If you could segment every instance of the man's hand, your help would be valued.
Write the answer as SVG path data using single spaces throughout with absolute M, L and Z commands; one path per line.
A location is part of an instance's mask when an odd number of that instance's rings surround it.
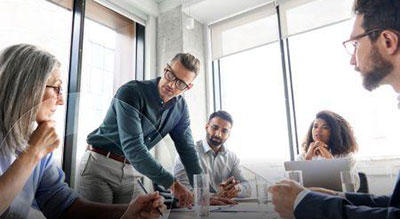
M 215 195 L 211 197 L 210 198 L 210 205 L 234 205 L 238 204 L 237 202 L 227 198 L 223 198 Z
M 283 218 L 294 218 L 294 203 L 298 194 L 305 189 L 305 188 L 296 182 L 294 181 L 284 180 L 271 187 L 267 190 L 272 194 L 272 202 L 275 208 L 273 209 Z
M 162 203 L 164 202 L 162 197 L 160 196 L 158 192 L 156 192 L 151 194 L 138 196 L 135 200 L 131 201 L 127 209 L 121 219 L 148 219 L 156 217 L 156 218 L 160 216 L 160 215 L 157 209 L 158 208 L 162 211 L 166 209 L 166 206 Z
M 189 191 L 186 187 L 179 182 L 177 181 L 175 181 L 171 186 L 170 188 L 173 195 L 179 200 L 178 205 L 178 207 L 186 207 L 190 209 L 192 208 L 192 204 L 194 197 L 193 193 Z
M 240 182 L 236 180 L 232 175 L 231 177 L 230 177 L 219 185 L 219 191 L 217 192 L 217 196 L 224 198 L 232 198 L 237 197 L 240 191 L 241 191 L 239 185 Z

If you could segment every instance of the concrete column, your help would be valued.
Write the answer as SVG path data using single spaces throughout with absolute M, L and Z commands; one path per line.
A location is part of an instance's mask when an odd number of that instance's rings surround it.
M 191 127 L 193 135 L 195 141 L 202 139 L 205 135 L 205 123 L 207 120 L 207 100 L 206 71 L 206 63 L 205 59 L 206 51 L 205 35 L 204 31 L 206 31 L 205 25 L 195 20 L 194 28 L 190 30 L 186 29 L 185 25 L 185 21 L 189 16 L 182 12 L 182 7 L 180 6 L 160 14 L 157 20 L 157 37 L 156 41 L 157 49 L 157 59 L 156 63 L 157 75 L 161 76 L 163 72 L 163 69 L 178 52 L 189 52 L 198 58 L 201 63 L 200 72 L 194 83 L 194 87 L 184 94 L 186 100 L 189 106 L 191 121 Z M 156 150 L 156 156 L 166 167 L 171 166 L 172 168 L 176 152 L 171 139 L 165 138 L 163 142 L 160 145 L 166 144 L 168 146 L 158 146 Z

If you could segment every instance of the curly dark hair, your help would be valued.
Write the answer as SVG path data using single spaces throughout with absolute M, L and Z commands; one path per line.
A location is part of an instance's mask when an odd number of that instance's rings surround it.
M 355 139 L 352 128 L 346 120 L 341 116 L 331 111 L 325 110 L 317 113 L 316 115 L 316 119 L 322 119 L 327 123 L 330 128 L 331 134 L 328 144 L 327 144 L 333 156 L 341 156 L 346 155 L 352 152 L 356 152 L 358 150 L 358 146 Z M 312 136 L 312 132 L 314 120 L 310 126 L 308 132 L 304 141 L 302 145 L 305 151 L 309 151 L 308 150 L 310 143 L 314 141 Z

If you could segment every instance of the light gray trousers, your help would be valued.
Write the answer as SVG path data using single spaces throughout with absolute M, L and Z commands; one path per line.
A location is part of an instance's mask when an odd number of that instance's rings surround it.
M 81 160 L 80 167 L 80 178 L 78 186 L 78 191 L 82 197 L 88 200 L 96 202 L 114 204 L 119 204 L 128 203 L 139 195 L 144 193 L 136 181 L 143 177 L 133 168 L 131 164 L 125 164 L 92 151 L 86 151 Z

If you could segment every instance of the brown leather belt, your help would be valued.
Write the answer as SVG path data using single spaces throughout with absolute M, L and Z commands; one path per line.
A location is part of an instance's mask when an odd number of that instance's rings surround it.
M 87 150 L 92 151 L 98 153 L 107 157 L 123 163 L 126 164 L 130 164 L 130 162 L 124 156 L 112 153 L 111 152 L 104 149 L 99 148 L 95 147 L 91 146 L 93 145 L 88 145 L 87 148 Z

